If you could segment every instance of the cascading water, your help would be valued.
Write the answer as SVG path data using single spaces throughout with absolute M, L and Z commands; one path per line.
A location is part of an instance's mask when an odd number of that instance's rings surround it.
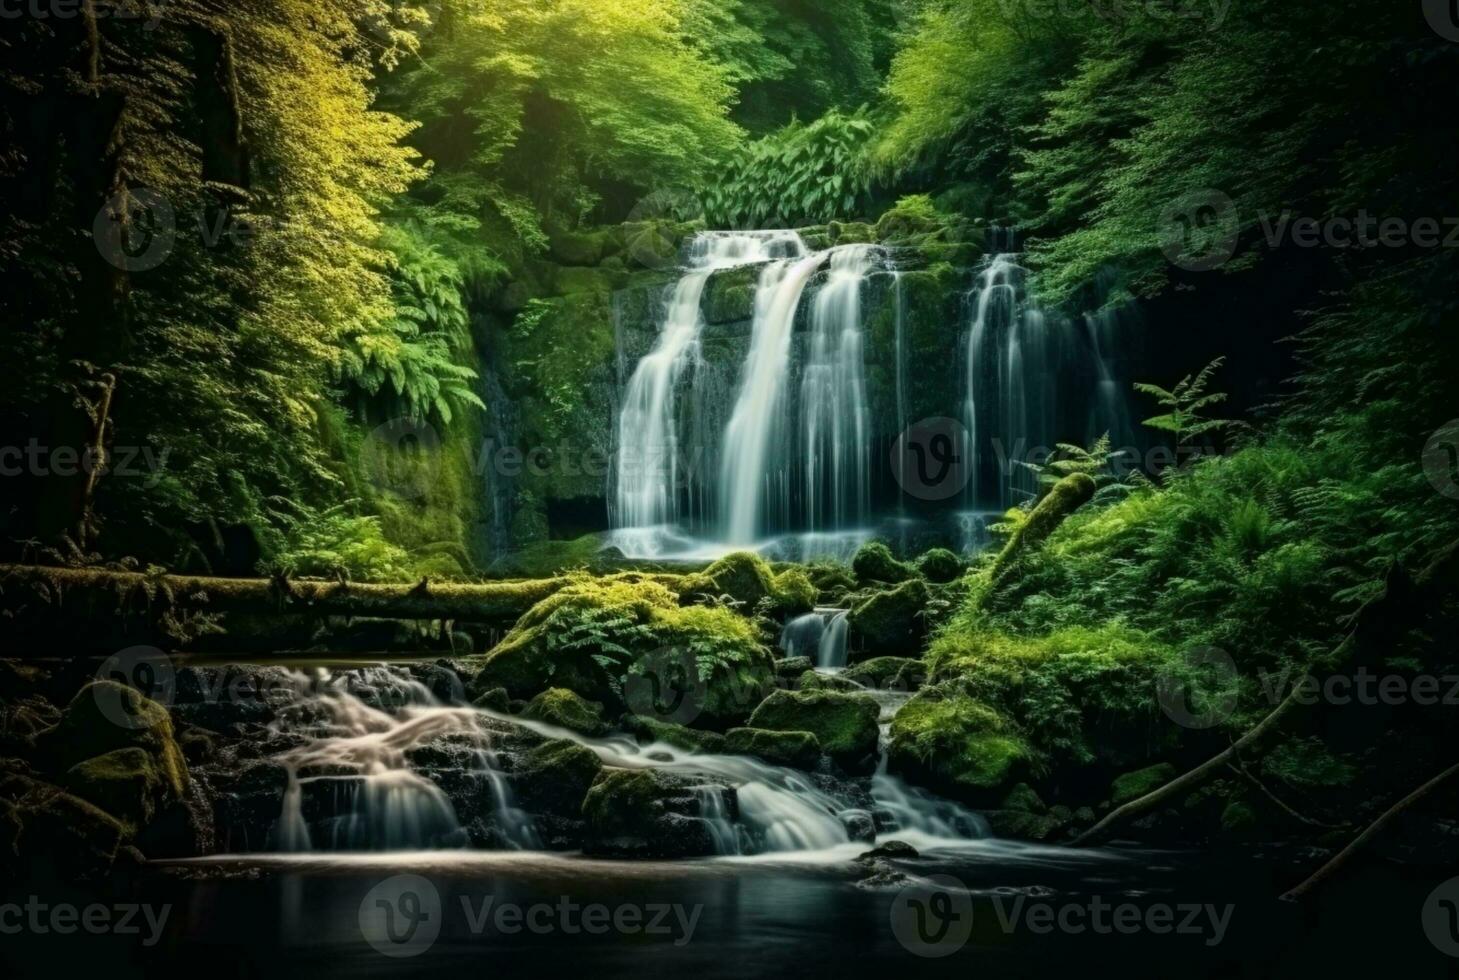
M 782 630 L 780 646 L 787 657 L 805 656 L 812 660 L 815 667 L 825 669 L 839 669 L 847 666 L 848 609 L 823 608 L 791 620 Z
M 684 370 L 696 359 L 703 323 L 701 305 L 706 285 L 715 271 L 805 254 L 804 244 L 794 232 L 716 232 L 697 235 L 689 246 L 687 271 L 666 299 L 662 329 L 655 349 L 639 361 L 627 385 L 618 427 L 618 449 L 615 465 L 614 526 L 649 533 L 677 521 L 680 451 L 677 429 L 677 393 Z
M 866 395 L 862 326 L 862 288 L 882 258 L 878 249 L 867 245 L 851 245 L 831 253 L 829 279 L 814 298 L 810 347 L 801 388 L 802 443 L 800 463 L 804 466 L 805 526 L 811 530 L 838 529 L 861 526 L 868 516 L 870 483 L 870 415 Z
M 1034 474 L 1015 463 L 1039 447 L 1053 447 L 1058 378 L 1061 367 L 1059 345 L 1043 312 L 1027 305 L 1025 290 L 1026 270 L 1019 266 L 1013 253 L 1000 253 L 989 261 L 970 297 L 973 315 L 967 342 L 964 414 L 968 433 L 974 503 L 1004 507 L 1016 502 L 1014 494 L 1031 495 L 1036 488 Z
M 731 545 L 753 545 L 764 528 L 766 511 L 777 506 L 782 520 L 789 511 L 789 472 L 782 466 L 789 461 L 770 453 L 773 441 L 785 442 L 786 381 L 789 367 L 793 326 L 803 293 L 813 277 L 829 257 L 827 253 L 817 253 L 805 258 L 775 263 L 764 271 L 758 288 L 750 350 L 743 371 L 736 404 L 725 433 L 720 495 L 724 503 L 724 535 Z
M 310 678 L 298 674 L 292 704 L 273 723 L 273 738 L 293 745 L 272 759 L 288 772 L 288 785 L 270 844 L 282 851 L 364 851 L 463 848 L 485 836 L 494 848 L 537 849 L 543 846 L 532 817 L 516 806 L 497 745 L 515 739 L 537 745 L 544 738 L 569 740 L 589 749 L 609 768 L 661 770 L 688 779 L 716 852 L 727 855 L 823 850 L 852 842 L 848 826 L 879 812 L 883 832 L 895 832 L 917 846 L 949 846 L 987 836 L 981 819 L 954 804 L 923 795 L 885 773 L 885 758 L 865 789 L 766 763 L 752 757 L 693 753 L 662 743 L 641 745 L 627 736 L 596 738 L 484 709 L 441 702 L 403 669 L 381 667 Z M 907 694 L 872 692 L 881 704 L 885 727 Z M 491 815 L 489 835 L 468 828 L 469 814 L 462 807 L 480 807 Z M 735 808 L 726 807 L 723 786 L 733 788 Z M 449 783 L 462 773 L 463 758 L 468 784 Z M 844 611 L 826 610 L 831 619 Z

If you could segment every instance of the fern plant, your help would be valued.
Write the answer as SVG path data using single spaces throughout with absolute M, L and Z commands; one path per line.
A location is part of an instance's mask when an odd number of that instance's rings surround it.
M 385 411 L 419 420 L 434 417 L 448 425 L 460 407 L 486 408 L 473 387 L 478 373 L 465 363 L 472 349 L 469 315 L 463 299 L 464 283 L 460 268 L 425 237 L 417 225 L 388 229 L 381 242 L 391 251 L 393 315 L 375 328 L 352 336 L 339 356 L 339 374 L 371 399 L 383 400 Z
M 1145 420 L 1142 424 L 1147 427 L 1171 433 L 1178 449 L 1191 440 L 1234 425 L 1233 420 L 1205 418 L 1202 411 L 1229 398 L 1225 392 L 1207 392 L 1212 376 L 1225 363 L 1225 357 L 1213 360 L 1195 376 L 1188 376 L 1169 391 L 1152 384 L 1138 383 L 1134 386 L 1136 391 L 1156 398 L 1161 406 L 1169 409 L 1168 413 Z
M 867 152 L 876 130 L 863 109 L 849 115 L 833 109 L 809 125 L 795 121 L 745 149 L 722 178 L 711 182 L 701 195 L 708 223 L 725 227 L 786 227 L 852 218 L 867 202 L 872 184 Z

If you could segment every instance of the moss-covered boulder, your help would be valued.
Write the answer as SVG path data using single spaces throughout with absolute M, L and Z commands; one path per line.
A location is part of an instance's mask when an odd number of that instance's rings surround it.
M 518 756 L 510 779 L 519 805 L 532 814 L 545 814 L 574 819 L 580 817 L 583 802 L 590 788 L 603 770 L 599 757 L 588 748 L 567 740 L 550 740 Z
M 813 733 L 800 731 L 774 731 L 752 728 L 731 729 L 726 735 L 726 750 L 733 754 L 756 756 L 774 765 L 811 770 L 817 766 L 822 753 L 819 741 Z
M 808 671 L 812 670 L 814 665 L 809 657 L 801 656 L 794 656 L 778 660 L 776 664 L 777 677 L 786 681 L 795 681 Z
M 660 743 L 682 751 L 709 754 L 722 754 L 725 750 L 725 736 L 716 732 L 700 730 L 672 723 L 630 714 L 624 716 L 620 724 L 622 728 L 635 736 L 641 744 Z
M 792 689 L 799 690 L 824 690 L 839 691 L 855 693 L 863 690 L 862 686 L 838 673 L 823 673 L 813 670 L 809 670 L 804 672 L 796 679 Z
M 964 563 L 951 550 L 938 548 L 927 551 L 918 560 L 916 564 L 917 571 L 931 583 L 950 583 L 961 577 L 965 570 Z
M 587 793 L 581 812 L 587 823 L 586 853 L 595 855 L 642 858 L 683 858 L 707 856 L 719 852 L 722 841 L 718 833 L 724 829 L 719 821 L 732 817 L 736 811 L 734 790 L 711 778 L 672 773 L 661 770 L 604 770 Z
M 856 579 L 863 586 L 871 584 L 899 584 L 915 577 L 917 573 L 915 569 L 895 558 L 887 545 L 879 541 L 871 541 L 861 547 L 854 556 L 852 566 Z
M 921 650 L 927 634 L 927 625 L 923 615 L 931 599 L 927 585 L 919 577 L 903 583 L 892 589 L 876 592 L 853 608 L 848 619 L 848 642 L 850 650 L 857 659 L 881 656 L 916 656 Z
M 550 254 L 555 261 L 570 266 L 596 266 L 604 259 L 609 242 L 609 232 L 605 230 L 589 231 L 576 231 L 554 230 L 550 236 Z
M 603 718 L 603 708 L 600 703 L 587 701 L 572 691 L 561 688 L 552 688 L 533 697 L 520 714 L 523 718 L 566 729 L 590 737 L 597 737 L 606 733 L 609 727 Z
M 1110 790 L 1110 803 L 1114 806 L 1119 806 L 1144 796 L 1166 784 L 1177 775 L 1175 767 L 1166 762 L 1121 775 L 1112 782 Z
M 776 575 L 772 582 L 772 613 L 782 619 L 805 614 L 811 612 L 815 607 L 819 597 L 820 591 L 803 568 L 790 568 Z
M 1007 721 L 995 711 L 954 689 L 936 687 L 923 690 L 903 707 L 892 722 L 890 736 L 889 769 L 947 795 L 981 807 L 994 807 L 1031 768 L 1031 752 Z
M 131 687 L 110 681 L 96 681 L 81 689 L 65 709 L 58 724 L 36 737 L 38 753 L 50 761 L 55 771 L 68 771 L 80 763 L 122 749 L 137 748 L 150 757 L 157 776 L 175 798 L 182 798 L 189 776 L 185 758 L 175 738 L 171 717 L 163 706 L 147 698 Z
M 702 307 L 706 323 L 714 326 L 752 320 L 754 313 L 755 296 L 761 269 L 757 266 L 748 266 L 718 272 L 711 276 L 706 286 Z
M 778 690 L 767 697 L 751 715 L 749 727 L 786 732 L 810 732 L 818 739 L 822 750 L 847 771 L 867 772 L 875 767 L 879 734 L 878 720 L 879 710 L 877 702 L 868 696 L 831 691 L 792 691 Z
M 863 661 L 848 668 L 841 676 L 847 680 L 862 687 L 882 690 L 916 692 L 927 679 L 927 668 L 922 660 L 914 658 L 887 656 Z
M 679 596 L 663 584 L 641 576 L 623 575 L 597 579 L 583 577 L 532 608 L 494 649 L 483 658 L 471 686 L 474 694 L 502 687 L 514 698 L 531 698 L 552 687 L 568 689 L 583 698 L 605 704 L 612 715 L 627 710 L 658 719 L 710 728 L 728 728 L 744 720 L 774 680 L 774 661 L 752 622 L 728 609 L 703 606 L 681 606 Z
M 156 756 L 139 747 L 118 749 L 80 762 L 67 771 L 61 780 L 63 787 L 115 817 L 134 830 L 149 824 L 166 808 L 181 801 L 181 791 L 163 771 Z

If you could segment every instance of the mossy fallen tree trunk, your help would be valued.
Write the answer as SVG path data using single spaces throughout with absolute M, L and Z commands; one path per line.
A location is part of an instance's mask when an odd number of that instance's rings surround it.
M 995 561 L 990 574 L 990 581 L 995 591 L 1003 585 L 1017 566 L 1018 559 L 1027 552 L 1042 545 L 1064 521 L 1093 498 L 1097 489 L 1095 481 L 1086 474 L 1073 474 L 1058 482 L 1034 509 L 1024 524 L 1015 531 Z
M 0 607 L 32 617 L 117 614 L 151 609 L 251 615 L 298 614 L 500 623 L 513 622 L 534 605 L 557 592 L 569 582 L 564 578 L 467 584 L 421 582 L 414 584 L 367 584 L 310 580 L 221 578 L 20 565 L 0 564 Z

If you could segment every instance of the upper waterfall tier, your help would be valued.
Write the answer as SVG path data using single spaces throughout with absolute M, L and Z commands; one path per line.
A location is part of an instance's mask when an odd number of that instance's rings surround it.
M 710 275 L 718 270 L 805 255 L 806 247 L 796 232 L 705 232 L 693 238 L 687 249 L 687 271 L 665 300 L 662 330 L 656 348 L 639 362 L 629 382 L 619 420 L 619 451 L 616 470 L 615 522 L 624 527 L 648 527 L 673 523 L 678 518 L 675 489 L 679 484 L 680 447 L 676 425 L 676 389 L 683 370 L 696 357 L 703 324 L 701 301 Z

